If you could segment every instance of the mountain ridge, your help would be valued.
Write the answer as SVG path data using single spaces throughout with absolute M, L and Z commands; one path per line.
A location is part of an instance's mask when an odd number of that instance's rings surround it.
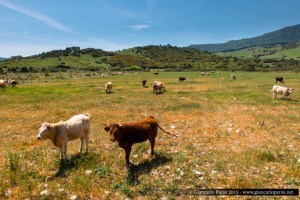
M 195 48 L 199 50 L 207 51 L 212 53 L 219 52 L 238 50 L 244 48 L 255 46 L 271 45 L 278 44 L 285 44 L 291 42 L 300 41 L 300 24 L 296 24 L 298 25 L 289 26 L 270 32 L 266 33 L 262 35 L 250 38 L 246 38 L 238 40 L 231 40 L 227 42 L 223 43 L 209 44 L 194 44 L 187 47 Z

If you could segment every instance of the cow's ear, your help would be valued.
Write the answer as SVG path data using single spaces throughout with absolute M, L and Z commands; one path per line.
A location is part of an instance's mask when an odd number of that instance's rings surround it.
M 107 126 L 103 129 L 107 132 L 110 130 L 110 126 Z
M 124 126 L 120 125 L 118 125 L 118 129 L 120 130 L 124 130 Z
M 48 123 L 48 127 L 46 127 L 50 130 L 53 130 L 54 128 L 54 126 L 49 124 Z

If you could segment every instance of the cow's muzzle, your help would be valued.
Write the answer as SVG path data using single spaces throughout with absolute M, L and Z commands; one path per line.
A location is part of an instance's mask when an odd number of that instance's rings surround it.
M 38 135 L 37 140 L 42 140 L 41 136 L 39 136 Z

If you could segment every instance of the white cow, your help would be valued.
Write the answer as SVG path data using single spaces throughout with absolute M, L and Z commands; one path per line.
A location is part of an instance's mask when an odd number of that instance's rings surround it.
M 83 114 L 76 115 L 66 121 L 61 121 L 57 123 L 49 123 L 45 122 L 42 124 L 38 125 L 39 131 L 38 136 L 37 134 L 37 139 L 40 140 L 50 139 L 52 141 L 53 145 L 60 148 L 61 154 L 61 159 L 66 161 L 67 157 L 67 143 L 72 140 L 74 140 L 80 138 L 80 152 L 82 152 L 83 146 L 84 141 L 85 141 L 86 149 L 86 153 L 88 153 L 88 147 L 90 128 L 90 115 L 87 113 Z
M 235 80 L 236 78 L 235 74 L 231 74 L 231 79 Z
M 166 91 L 165 87 L 163 83 L 159 81 L 154 81 L 152 85 L 153 85 L 153 94 L 155 91 L 156 96 L 158 94 L 158 90 L 160 92 L 162 92 Z
M 105 86 L 105 91 L 106 93 L 110 93 L 112 89 L 112 82 L 107 82 Z
M 273 96 L 273 99 L 275 99 L 277 95 L 277 94 L 281 94 L 284 95 L 284 99 L 287 99 L 290 94 L 292 94 L 292 92 L 294 89 L 281 86 L 275 85 L 274 85 L 271 91 Z

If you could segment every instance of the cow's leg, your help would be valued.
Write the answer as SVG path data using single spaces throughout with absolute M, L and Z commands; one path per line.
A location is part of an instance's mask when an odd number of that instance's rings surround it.
M 129 166 L 130 164 L 129 158 L 130 156 L 132 146 L 129 146 L 125 148 L 125 153 L 126 153 L 125 157 L 126 161 L 126 165 Z
M 86 153 L 88 153 L 88 148 L 89 138 L 89 134 L 90 130 L 87 130 L 86 134 L 85 135 L 85 141 L 86 149 Z
M 64 156 L 62 147 L 60 147 L 61 159 L 62 160 L 64 160 Z
M 67 144 L 62 144 L 61 150 L 62 158 L 63 160 L 67 160 Z
M 81 154 L 83 147 L 83 145 L 85 138 L 83 134 L 80 138 L 80 149 L 79 150 Z
M 155 138 L 150 138 L 152 139 L 149 139 L 151 147 L 151 152 L 150 157 L 153 158 L 154 154 Z

